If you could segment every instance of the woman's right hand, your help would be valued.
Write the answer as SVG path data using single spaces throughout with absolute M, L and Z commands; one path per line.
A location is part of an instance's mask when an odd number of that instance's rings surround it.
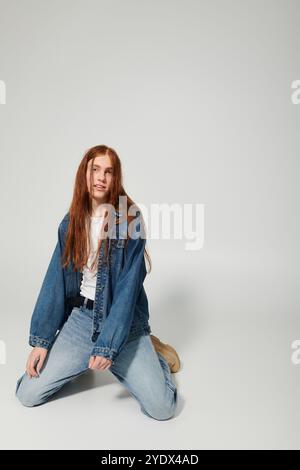
M 29 355 L 26 365 L 26 372 L 29 377 L 30 378 L 34 377 L 38 377 L 43 364 L 48 352 L 49 351 L 45 348 L 38 347 L 34 347 L 30 354 Z

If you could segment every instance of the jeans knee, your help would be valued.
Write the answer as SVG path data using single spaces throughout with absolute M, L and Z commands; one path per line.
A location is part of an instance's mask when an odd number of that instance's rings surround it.
M 15 396 L 17 397 L 21 404 L 27 407 L 33 407 L 43 403 L 43 401 L 40 396 L 36 394 L 33 390 L 29 390 L 25 387 L 22 386 L 22 381 L 23 377 L 21 377 L 17 382 L 16 388 L 15 391 Z
M 35 396 L 34 394 L 28 394 L 16 393 L 16 395 L 21 404 L 26 407 L 34 407 L 42 404 L 46 402 L 47 400 L 39 396 Z
M 142 408 L 142 411 L 148 416 L 157 420 L 168 420 L 172 418 L 175 414 L 177 402 L 177 390 L 174 391 L 174 396 L 173 400 L 169 401 L 165 401 L 159 402 L 160 401 L 156 401 L 155 405 L 154 403 L 146 407 Z
M 41 401 L 39 397 L 34 397 L 33 394 L 25 393 L 23 393 L 19 390 L 18 390 L 15 395 L 23 406 L 29 407 L 33 407 L 41 403 Z
M 149 409 L 147 410 L 146 414 L 150 417 L 156 420 L 168 420 L 172 418 L 174 416 L 175 412 L 175 408 L 174 406 L 170 406 L 168 407 L 161 408 Z M 144 410 L 143 410 L 144 412 L 146 411 Z
M 33 407 L 37 405 L 38 404 L 34 402 L 23 398 L 18 396 L 17 397 L 22 405 L 26 407 Z

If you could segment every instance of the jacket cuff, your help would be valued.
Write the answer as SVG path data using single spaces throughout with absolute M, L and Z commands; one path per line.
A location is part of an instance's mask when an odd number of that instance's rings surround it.
M 51 345 L 51 342 L 42 338 L 32 335 L 30 335 L 29 338 L 29 345 L 33 347 L 39 347 L 47 349 L 49 349 Z
M 108 347 L 94 347 L 92 351 L 92 356 L 101 356 L 111 360 L 112 362 L 113 365 L 114 363 L 114 361 L 118 354 L 116 350 Z

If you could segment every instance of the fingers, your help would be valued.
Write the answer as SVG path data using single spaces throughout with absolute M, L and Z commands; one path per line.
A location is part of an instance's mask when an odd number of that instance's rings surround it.
M 111 366 L 112 362 L 110 359 L 105 358 L 101 356 L 92 356 L 90 359 L 89 364 L 89 368 L 96 370 L 106 370 Z
M 42 368 L 45 358 L 47 354 L 47 350 L 42 349 L 44 350 L 40 351 L 39 349 L 33 349 L 31 353 L 28 358 L 26 365 L 26 372 L 29 377 L 30 378 L 39 376 L 41 368 Z
M 93 361 L 91 367 L 92 369 L 97 370 L 103 370 L 104 366 L 107 364 L 106 359 L 100 356 L 94 356 Z
M 36 358 L 35 356 L 31 354 L 28 359 L 26 367 L 26 371 L 28 375 L 30 378 L 35 377 L 37 376 L 37 372 L 35 370 L 35 366 Z
M 110 369 L 111 363 L 109 362 L 105 362 L 107 363 L 102 364 L 96 368 L 98 369 L 96 370 L 101 370 L 103 371 L 108 369 L 109 367 Z
M 29 371 L 29 360 L 28 358 L 26 365 L 26 374 L 27 374 L 30 379 L 31 377 L 31 375 Z
M 88 368 L 93 368 L 93 364 L 95 359 L 95 356 L 91 356 L 93 357 L 90 357 L 89 364 L 88 363 Z
M 45 357 L 39 356 L 38 360 L 36 364 L 36 368 L 38 375 L 40 375 L 40 371 L 42 368 L 44 363 Z

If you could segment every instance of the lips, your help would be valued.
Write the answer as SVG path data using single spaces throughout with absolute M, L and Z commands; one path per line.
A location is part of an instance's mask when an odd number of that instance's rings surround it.
M 105 190 L 105 186 L 99 185 L 94 185 L 97 189 L 101 190 Z

